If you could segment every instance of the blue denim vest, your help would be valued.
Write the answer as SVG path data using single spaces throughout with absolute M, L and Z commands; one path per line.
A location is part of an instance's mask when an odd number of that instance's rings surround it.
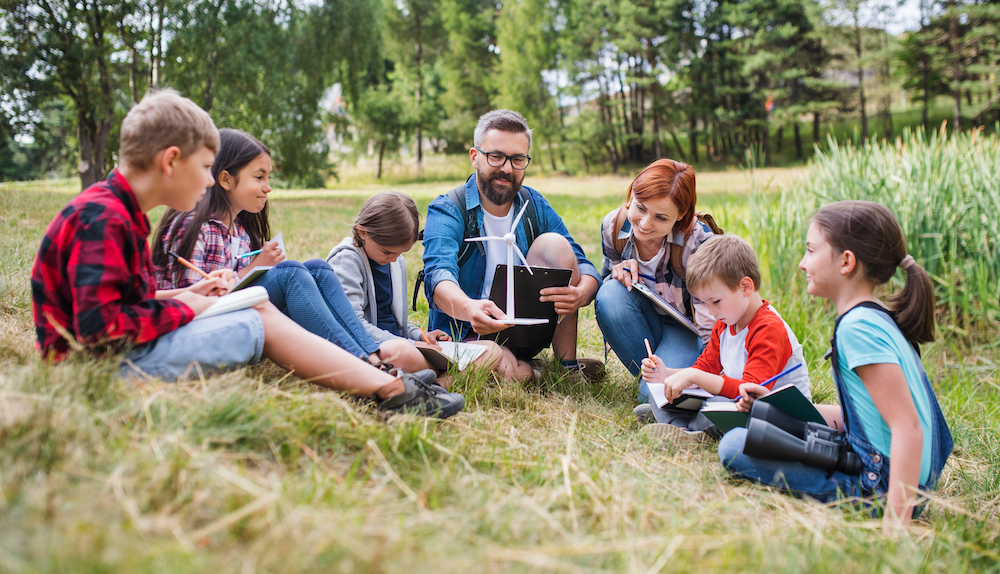
M 843 415 L 849 443 L 862 460 L 861 485 L 866 493 L 877 493 L 883 495 L 888 492 L 890 462 L 887 457 L 878 452 L 870 443 L 865 433 L 852 398 L 846 391 L 846 387 L 841 376 L 836 349 L 836 332 L 842 318 L 858 307 L 866 307 L 874 310 L 894 327 L 899 329 L 892 317 L 882 306 L 872 302 L 862 302 L 838 318 L 831 344 L 831 357 L 834 379 Z M 933 489 L 953 448 L 953 439 L 921 361 L 918 350 L 914 346 L 913 351 L 916 357 L 923 384 L 928 396 L 932 415 L 932 441 L 929 484 L 919 486 L 923 490 Z M 919 506 L 914 513 L 919 512 Z

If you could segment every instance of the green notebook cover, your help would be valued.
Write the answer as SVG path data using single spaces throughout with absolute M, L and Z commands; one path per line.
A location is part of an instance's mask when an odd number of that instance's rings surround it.
M 826 422 L 809 399 L 806 398 L 798 388 L 788 385 L 759 399 L 772 405 L 802 421 L 826 424 Z M 733 428 L 746 427 L 750 414 L 735 411 L 735 403 L 706 403 L 701 412 L 718 427 L 724 433 Z

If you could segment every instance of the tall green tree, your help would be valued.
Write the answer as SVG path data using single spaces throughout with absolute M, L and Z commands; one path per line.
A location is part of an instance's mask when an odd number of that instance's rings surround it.
M 7 84 L 17 90 L 29 108 L 38 109 L 46 101 L 61 96 L 68 97 L 74 106 L 79 158 L 77 168 L 83 189 L 104 178 L 109 160 L 107 145 L 116 121 L 116 101 L 122 96 L 121 87 L 127 80 L 121 63 L 128 57 L 119 39 L 118 23 L 135 11 L 137 4 L 110 0 L 96 0 L 83 2 L 51 0 L 2 0 L 4 44 L 10 49 L 4 55 L 3 73 Z

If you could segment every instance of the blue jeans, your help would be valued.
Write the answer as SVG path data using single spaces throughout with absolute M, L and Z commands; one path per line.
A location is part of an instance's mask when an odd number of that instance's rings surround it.
M 365 330 L 345 294 L 336 274 L 327 262 L 320 260 L 311 260 L 304 263 L 286 260 L 276 265 L 253 284 L 265 287 L 268 292 L 270 300 L 279 310 L 305 329 L 337 345 L 355 356 L 366 359 L 380 347 Z
M 209 374 L 231 370 L 259 362 L 264 346 L 264 325 L 258 312 L 252 309 L 245 309 L 200 320 L 195 320 L 134 349 L 126 357 L 119 369 L 120 377 L 127 378 L 143 374 L 166 381 L 183 380 Z
M 872 490 L 864 488 L 861 475 L 852 476 L 838 471 L 828 475 L 827 471 L 795 462 L 770 460 L 748 456 L 743 453 L 747 432 L 747 428 L 734 428 L 725 434 L 719 444 L 719 456 L 724 467 L 732 473 L 742 478 L 785 489 L 797 495 L 810 497 L 824 503 L 830 502 L 848 497 L 862 498 L 870 494 Z
M 611 279 L 602 283 L 595 300 L 595 312 L 597 321 L 606 341 L 633 376 L 639 376 L 641 360 L 647 356 L 644 339 L 648 339 L 655 355 L 659 357 L 668 368 L 684 368 L 692 366 L 701 353 L 703 346 L 700 338 L 671 318 L 659 315 L 650 301 L 637 292 L 630 292 L 617 280 Z M 645 382 L 640 382 L 639 395 L 640 402 L 649 401 L 649 394 Z

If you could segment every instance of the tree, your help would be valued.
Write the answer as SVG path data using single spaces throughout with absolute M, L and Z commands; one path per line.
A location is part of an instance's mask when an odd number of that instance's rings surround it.
M 118 24 L 136 9 L 136 3 L 104 0 L 78 2 L 67 0 L 4 0 L 1 5 L 4 10 L 4 41 L 15 53 L 5 54 L 4 73 L 32 108 L 38 109 L 43 102 L 58 96 L 67 96 L 75 107 L 79 159 L 78 170 L 83 189 L 104 178 L 106 172 L 108 140 L 115 122 L 115 106 L 123 79 L 121 65 L 122 46 L 118 40 Z

